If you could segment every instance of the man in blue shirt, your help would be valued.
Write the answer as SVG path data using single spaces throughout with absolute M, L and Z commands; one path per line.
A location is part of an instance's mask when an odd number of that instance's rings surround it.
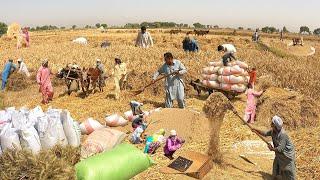
M 7 83 L 8 77 L 9 79 L 10 74 L 16 70 L 16 66 L 17 65 L 13 64 L 13 60 L 11 59 L 9 59 L 7 63 L 5 65 L 4 69 L 2 73 L 2 83 L 1 90 L 4 90 Z
M 160 74 L 168 75 L 172 73 L 174 73 L 173 74 L 167 77 L 165 81 L 165 90 L 166 94 L 165 107 L 168 108 L 172 108 L 173 106 L 173 100 L 177 99 L 179 108 L 185 108 L 185 104 L 184 97 L 185 96 L 184 91 L 184 83 L 182 79 L 182 75 L 186 73 L 187 71 L 185 67 L 179 60 L 173 59 L 173 57 L 172 53 L 168 52 L 164 54 L 165 63 L 160 67 L 160 69 L 154 74 L 153 79 L 154 82 Z

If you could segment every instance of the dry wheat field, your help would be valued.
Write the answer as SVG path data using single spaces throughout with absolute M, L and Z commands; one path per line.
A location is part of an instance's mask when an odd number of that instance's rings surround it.
M 30 33 L 31 43 L 30 48 L 15 49 L 15 40 L 0 39 L 0 67 L 3 67 L 8 58 L 17 59 L 22 57 L 33 74 L 27 87 L 17 91 L 7 91 L 0 93 L 5 107 L 13 106 L 17 107 L 26 106 L 32 108 L 40 104 L 41 98 L 34 76 L 43 59 L 49 59 L 49 66 L 54 73 L 67 64 L 75 62 L 82 67 L 93 67 L 97 58 L 101 59 L 109 75 L 114 62 L 114 57 L 120 57 L 127 65 L 130 72 L 129 82 L 135 91 L 152 81 L 151 80 L 152 75 L 163 62 L 163 54 L 168 51 L 172 52 L 175 58 L 181 60 L 187 68 L 188 72 L 185 77 L 186 87 L 186 108 L 202 115 L 202 109 L 209 95 L 203 94 L 199 97 L 188 83 L 192 78 L 194 80 L 201 77 L 201 70 L 210 61 L 219 59 L 221 55 L 215 50 L 220 43 L 233 43 L 237 48 L 237 57 L 257 69 L 258 77 L 258 87 L 267 91 L 258 101 L 256 126 L 267 130 L 272 113 L 279 113 L 285 117 L 285 127 L 296 147 L 297 173 L 299 179 L 320 179 L 320 173 L 320 96 L 319 92 L 320 86 L 320 54 L 318 50 L 313 56 L 295 55 L 295 48 L 287 48 L 288 40 L 281 42 L 275 38 L 262 38 L 262 42 L 270 48 L 266 49 L 260 45 L 252 42 L 250 36 L 207 35 L 196 38 L 200 46 L 200 51 L 196 53 L 187 53 L 182 50 L 181 43 L 185 34 L 171 35 L 164 30 L 150 30 L 154 40 L 154 47 L 149 49 L 142 49 L 135 47 L 134 43 L 138 30 L 113 29 L 105 33 L 94 30 L 41 31 Z M 136 100 L 144 103 L 144 109 L 149 110 L 159 107 L 163 107 L 164 97 L 163 83 L 160 82 L 136 97 L 128 90 L 121 92 L 121 100 L 114 100 L 114 90 L 113 79 L 108 79 L 105 91 L 91 94 L 85 99 L 75 92 L 69 96 L 64 94 L 65 86 L 58 80 L 54 79 L 54 100 L 48 105 L 41 105 L 45 110 L 50 106 L 55 108 L 68 109 L 74 118 L 81 122 L 91 117 L 103 123 L 106 114 L 121 113 L 129 110 L 129 100 Z M 221 164 L 216 164 L 204 179 L 267 179 L 271 177 L 273 160 L 269 157 L 253 155 L 249 159 L 257 164 L 251 164 L 238 157 L 247 150 L 235 148 L 234 144 L 247 140 L 259 140 L 233 113 L 228 111 L 224 117 L 220 132 L 220 143 L 219 147 L 223 159 Z M 188 176 L 160 174 L 159 169 L 168 164 L 169 160 L 162 155 L 162 150 L 151 156 L 156 164 L 141 174 L 137 175 L 134 179 L 188 179 Z M 209 135 L 209 129 L 204 127 L 203 131 L 191 130 L 187 136 L 193 137 L 176 154 L 189 150 L 205 153 L 208 151 Z M 232 102 L 241 115 L 245 108 L 246 99 L 245 95 L 241 95 L 232 100 Z M 85 46 L 71 43 L 76 37 L 86 37 L 89 44 Z M 316 50 L 320 49 L 320 43 L 317 39 L 306 41 L 306 46 L 313 46 Z M 111 46 L 106 49 L 100 48 L 100 43 L 105 40 L 111 41 Z M 154 128 L 161 128 L 161 124 L 156 124 Z

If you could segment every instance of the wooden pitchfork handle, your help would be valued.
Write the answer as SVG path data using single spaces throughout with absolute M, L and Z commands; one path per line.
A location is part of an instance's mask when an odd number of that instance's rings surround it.
M 135 95 L 137 95 L 141 93 L 147 88 L 159 81 L 172 75 L 178 72 L 176 71 L 173 72 L 169 74 L 165 75 L 164 75 L 161 77 L 157 79 L 145 86 L 140 90 L 139 89 Z
M 239 115 L 234 106 L 230 103 L 231 104 L 233 113 L 243 121 L 244 124 L 245 122 L 245 126 L 246 125 L 252 130 L 253 130 L 252 126 L 248 123 Z M 253 131 L 256 135 L 260 137 L 260 139 L 264 141 L 267 145 L 271 145 L 270 144 L 265 138 L 265 137 L 255 131 Z

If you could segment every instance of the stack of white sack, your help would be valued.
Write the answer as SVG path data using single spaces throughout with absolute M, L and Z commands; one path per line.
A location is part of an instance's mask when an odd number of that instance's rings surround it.
M 209 66 L 204 68 L 203 69 L 203 73 L 202 75 L 203 79 L 202 83 L 207 86 L 214 89 L 218 89 L 226 91 L 231 91 L 235 92 L 240 93 L 244 92 L 246 90 L 248 82 L 249 82 L 249 76 L 247 71 L 248 67 L 249 66 L 245 63 L 241 61 L 238 60 L 236 61 L 229 62 L 227 66 L 223 66 L 223 65 L 222 61 L 213 62 L 209 62 Z
M 16 149 L 18 150 L 23 149 L 28 150 L 35 154 L 36 154 L 42 149 L 49 149 L 56 145 L 60 145 L 65 146 L 69 144 L 74 147 L 80 146 L 80 138 L 81 132 L 78 123 L 71 118 L 70 113 L 66 110 L 53 109 L 49 108 L 49 109 L 46 113 L 42 111 L 41 107 L 37 105 L 37 107 L 31 110 L 26 108 L 22 108 L 18 110 L 12 107 L 2 111 L 0 111 L 0 142 L 2 151 L 9 149 Z

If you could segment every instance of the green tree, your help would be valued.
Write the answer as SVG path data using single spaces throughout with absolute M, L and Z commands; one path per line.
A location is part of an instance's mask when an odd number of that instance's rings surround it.
M 100 23 L 97 23 L 95 24 L 96 28 L 100 28 L 101 27 Z
M 261 30 L 262 32 L 267 33 L 271 33 L 278 32 L 278 31 L 275 27 L 271 27 L 265 26 L 267 27 L 263 27 Z
M 72 29 L 76 29 L 77 26 L 76 25 L 72 25 Z
M 214 28 L 215 29 L 219 29 L 219 26 L 218 25 L 214 25 L 213 29 Z
M 101 24 L 101 25 L 105 30 L 107 28 L 107 24 Z
M 66 28 L 63 26 L 61 27 L 59 28 L 63 30 Z
M 313 33 L 314 35 L 318 35 L 319 37 L 320 33 L 320 28 L 318 28 L 314 30 Z
M 311 34 L 309 27 L 305 26 L 301 26 L 300 29 L 300 33 L 305 33 L 303 32 Z
M 184 29 L 185 28 L 189 28 L 189 25 L 187 24 L 183 24 Z
M 7 25 L 5 23 L 1 22 L 0 23 L 0 36 L 6 33 L 7 31 Z
M 196 23 L 195 23 L 192 25 L 196 28 L 205 28 L 206 26 L 201 24 L 198 22 Z
M 289 33 L 289 32 L 285 26 L 284 26 L 282 30 L 283 33 Z
M 238 30 L 243 30 L 245 28 L 242 27 L 238 27 Z

